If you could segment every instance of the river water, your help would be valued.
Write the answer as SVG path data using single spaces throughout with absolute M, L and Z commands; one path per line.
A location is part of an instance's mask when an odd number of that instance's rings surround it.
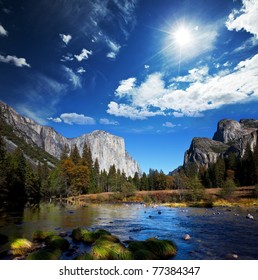
M 37 207 L 28 207 L 19 212 L 0 212 L 0 233 L 8 236 L 10 240 L 22 237 L 32 239 L 33 232 L 37 229 L 55 231 L 56 233 L 65 232 L 70 233 L 74 228 L 81 227 L 94 230 L 100 228 L 106 229 L 111 233 L 119 237 L 121 241 L 128 240 L 144 240 L 151 237 L 156 237 L 160 239 L 164 239 L 173 240 L 178 247 L 178 253 L 174 259 L 186 260 L 199 259 L 197 260 L 220 259 L 224 259 L 231 258 L 232 255 L 237 255 L 239 259 L 258 259 L 258 208 L 212 208 L 208 209 L 202 208 L 177 208 L 144 206 L 143 204 L 90 204 L 85 207 L 79 207 L 77 208 L 69 206 L 64 207 L 56 204 L 46 204 L 44 203 Z M 9 243 L 0 246 L 0 253 L 8 249 Z M 249 212 L 254 216 L 253 220 L 245 218 Z M 192 238 L 184 241 L 183 236 L 188 233 Z

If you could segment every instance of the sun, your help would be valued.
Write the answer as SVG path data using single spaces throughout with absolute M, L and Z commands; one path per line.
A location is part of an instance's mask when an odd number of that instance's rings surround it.
M 189 30 L 183 26 L 181 27 L 179 27 L 178 30 L 175 31 L 173 35 L 175 42 L 181 47 L 187 46 L 190 42 L 191 42 L 192 38 L 191 34 Z

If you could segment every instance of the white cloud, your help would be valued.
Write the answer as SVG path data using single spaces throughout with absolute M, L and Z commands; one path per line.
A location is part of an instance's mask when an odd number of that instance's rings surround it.
M 203 112 L 219 108 L 224 105 L 236 104 L 250 102 L 254 100 L 258 100 L 258 85 L 257 81 L 258 71 L 258 54 L 250 58 L 240 62 L 233 70 L 221 71 L 213 75 L 209 75 L 207 66 L 191 69 L 186 76 L 172 79 L 178 82 L 172 86 L 166 85 L 162 73 L 155 73 L 148 76 L 146 80 L 139 85 L 134 87 L 128 92 L 124 93 L 123 97 L 129 95 L 128 104 L 119 104 L 115 102 L 110 102 L 107 112 L 114 115 L 127 117 L 133 119 L 145 119 L 152 116 L 159 115 L 173 115 L 176 117 L 181 117 L 185 116 L 192 117 L 198 117 L 203 116 Z M 182 86 L 186 81 L 189 83 Z
M 62 57 L 61 61 L 64 62 L 69 61 L 73 61 L 74 59 L 73 55 L 69 53 L 67 54 L 62 56 Z
M 140 108 L 136 108 L 136 107 L 124 104 L 116 104 L 118 103 L 111 101 L 108 105 L 107 113 L 112 114 L 110 115 L 120 116 L 132 119 L 132 120 L 136 120 L 138 119 L 143 120 L 153 116 L 160 115 L 164 115 L 164 113 L 159 111 L 153 112 L 151 112 L 146 109 Z
M 115 92 L 115 95 L 121 98 L 122 97 L 126 95 L 134 88 L 136 80 L 136 78 L 128 78 L 130 79 L 120 81 L 120 85 L 118 87 Z
M 68 35 L 63 34 L 59 34 L 59 35 L 64 43 L 65 43 L 67 46 L 70 41 L 71 41 L 72 37 L 72 36 L 68 34 Z
M 145 70 L 146 69 L 149 69 L 150 67 L 150 65 L 144 65 Z
M 89 58 L 89 55 L 92 55 L 93 53 L 90 49 L 90 51 L 88 50 L 83 48 L 80 55 L 74 55 L 75 58 L 80 62 L 83 60 L 85 60 Z
M 102 118 L 99 120 L 100 124 L 107 125 L 119 125 L 119 122 L 110 120 L 105 118 Z
M 0 56 L 0 62 L 4 63 L 8 63 L 13 64 L 18 67 L 31 67 L 30 64 L 27 63 L 25 58 L 17 58 L 16 56 L 12 56 L 8 55 L 5 57 L 1 55 Z
M 178 82 L 188 82 L 186 83 L 195 82 L 202 82 L 210 76 L 208 74 L 209 70 L 208 66 L 203 66 L 199 68 L 195 68 L 188 71 L 189 74 L 185 76 L 180 76 L 176 78 L 171 79 L 172 83 L 173 81 Z
M 176 126 L 177 125 L 175 125 L 170 122 L 166 122 L 162 124 L 163 127 L 167 127 L 172 128 Z
M 61 123 L 62 121 L 62 119 L 58 117 L 56 118 L 49 117 L 48 119 L 47 117 L 47 119 L 57 123 Z
M 8 36 L 8 33 L 6 29 L 0 24 L 0 36 Z
M 80 77 L 74 73 L 72 69 L 65 66 L 62 68 L 64 69 L 69 80 L 72 84 L 75 89 L 77 88 L 81 88 L 82 86 Z
M 86 72 L 86 71 L 83 67 L 79 67 L 77 70 L 77 73 L 82 74 Z
M 90 117 L 86 116 L 82 114 L 72 113 L 64 113 L 60 115 L 60 119 L 62 119 L 64 123 L 70 124 L 70 125 L 74 124 L 83 125 L 94 125 L 96 123 L 94 119 Z
M 231 12 L 226 23 L 226 27 L 230 30 L 234 30 L 239 31 L 243 29 L 244 30 L 252 34 L 257 38 L 258 38 L 258 20 L 257 22 L 258 14 L 258 1 L 256 0 L 242 0 L 242 4 L 243 4 L 242 8 L 240 10 L 236 10 L 236 9 Z
M 165 94 L 166 90 L 165 87 L 165 83 L 162 79 L 162 74 L 160 73 L 153 73 L 148 76 L 146 80 L 137 87 L 135 84 L 136 84 L 136 79 L 134 78 L 130 78 L 126 80 L 121 80 L 120 85 L 117 89 L 115 93 L 115 95 L 119 97 L 123 97 L 124 96 L 129 98 L 132 102 L 134 106 L 144 107 L 150 105 L 152 105 L 152 100 L 157 98 Z
M 120 45 L 114 42 L 109 39 L 106 39 L 107 44 L 111 51 L 107 54 L 107 57 L 110 58 L 115 59 L 117 55 L 118 54 L 121 47 Z

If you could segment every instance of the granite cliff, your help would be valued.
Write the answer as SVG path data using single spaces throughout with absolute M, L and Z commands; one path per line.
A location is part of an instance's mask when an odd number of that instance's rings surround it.
M 193 139 L 189 149 L 185 152 L 184 161 L 184 166 L 190 163 L 195 163 L 199 166 L 209 166 L 209 164 L 216 162 L 219 157 L 224 158 L 230 153 L 234 153 L 241 157 L 244 155 L 247 144 L 249 144 L 252 150 L 253 150 L 257 143 L 258 127 L 258 120 L 252 119 L 243 119 L 238 122 L 234 120 L 224 119 L 218 122 L 217 129 L 212 139 L 206 138 L 195 138 Z
M 0 113 L 1 121 L 11 127 L 16 136 L 24 140 L 29 145 L 38 147 L 54 157 L 58 159 L 66 144 L 70 149 L 76 144 L 81 154 L 85 141 L 91 149 L 93 160 L 98 159 L 99 163 L 100 169 L 108 171 L 111 165 L 115 165 L 117 169 L 123 170 L 127 176 L 134 176 L 135 172 L 141 173 L 141 169 L 135 160 L 126 152 L 124 139 L 106 132 L 98 130 L 89 133 L 76 138 L 67 138 L 58 133 L 52 128 L 48 126 L 43 126 L 26 117 L 20 115 L 11 107 L 0 101 Z M 5 139 L 9 147 L 13 146 L 13 147 L 17 146 L 7 137 Z

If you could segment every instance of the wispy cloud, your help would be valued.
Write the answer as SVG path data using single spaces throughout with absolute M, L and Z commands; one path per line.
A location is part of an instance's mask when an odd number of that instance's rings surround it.
M 170 122 L 166 122 L 161 125 L 164 127 L 172 128 L 176 126 L 176 125 Z
M 118 54 L 121 47 L 121 46 L 113 41 L 112 41 L 109 39 L 107 39 L 107 44 L 110 49 L 110 51 L 107 55 L 108 58 L 115 59 Z
M 90 49 L 90 51 L 86 49 L 83 48 L 81 52 L 82 53 L 78 55 L 74 55 L 74 57 L 78 60 L 76 61 L 82 62 L 80 61 L 85 60 L 89 58 L 89 55 L 92 55 L 93 53 Z
M 69 113 L 62 113 L 60 116 L 60 117 L 53 118 L 53 117 L 48 118 L 48 120 L 60 123 L 61 122 L 63 122 L 70 125 L 76 124 L 81 125 L 93 125 L 97 122 L 92 118 L 84 115 L 85 114 Z
M 46 117 L 54 114 L 56 110 L 56 106 L 67 92 L 67 85 L 61 83 L 57 81 L 42 74 L 31 73 L 28 77 L 27 84 L 21 88 L 17 88 L 17 91 L 20 96 L 22 92 L 23 98 L 20 102 L 18 97 L 15 107 L 22 114 L 31 118 L 41 124 L 45 125 L 47 122 Z
M 8 36 L 8 33 L 6 29 L 0 24 L 0 36 Z
M 57 123 L 61 123 L 62 121 L 62 119 L 58 117 L 56 118 L 48 117 L 50 118 L 46 118 L 49 120 Z
M 86 72 L 86 71 L 83 67 L 79 67 L 77 70 L 77 73 L 82 74 Z
M 62 62 L 73 61 L 74 59 L 73 55 L 70 53 L 67 54 L 62 56 L 61 60 Z
M 77 75 L 74 72 L 71 68 L 64 66 L 63 65 L 63 69 L 65 70 L 66 75 L 68 79 L 71 83 L 73 85 L 74 89 L 81 88 L 82 86 L 81 82 L 81 78 Z
M 72 37 L 69 33 L 68 35 L 63 34 L 59 34 L 60 37 L 65 44 L 68 45 L 69 42 L 71 41 Z
M 99 121 L 100 124 L 107 125 L 119 125 L 119 122 L 107 119 L 108 118 L 101 118 Z
M 226 23 L 227 28 L 232 31 L 233 30 L 239 31 L 243 29 L 244 30 L 252 34 L 257 38 L 258 38 L 258 23 L 257 19 L 258 13 L 258 1 L 252 0 L 242 0 L 242 4 L 243 4 L 242 8 L 239 10 L 234 9 L 230 14 Z
M 27 63 L 25 58 L 19 58 L 15 56 L 8 55 L 5 57 L 1 55 L 0 56 L 0 62 L 5 63 L 12 64 L 18 67 L 31 67 L 30 64 Z

